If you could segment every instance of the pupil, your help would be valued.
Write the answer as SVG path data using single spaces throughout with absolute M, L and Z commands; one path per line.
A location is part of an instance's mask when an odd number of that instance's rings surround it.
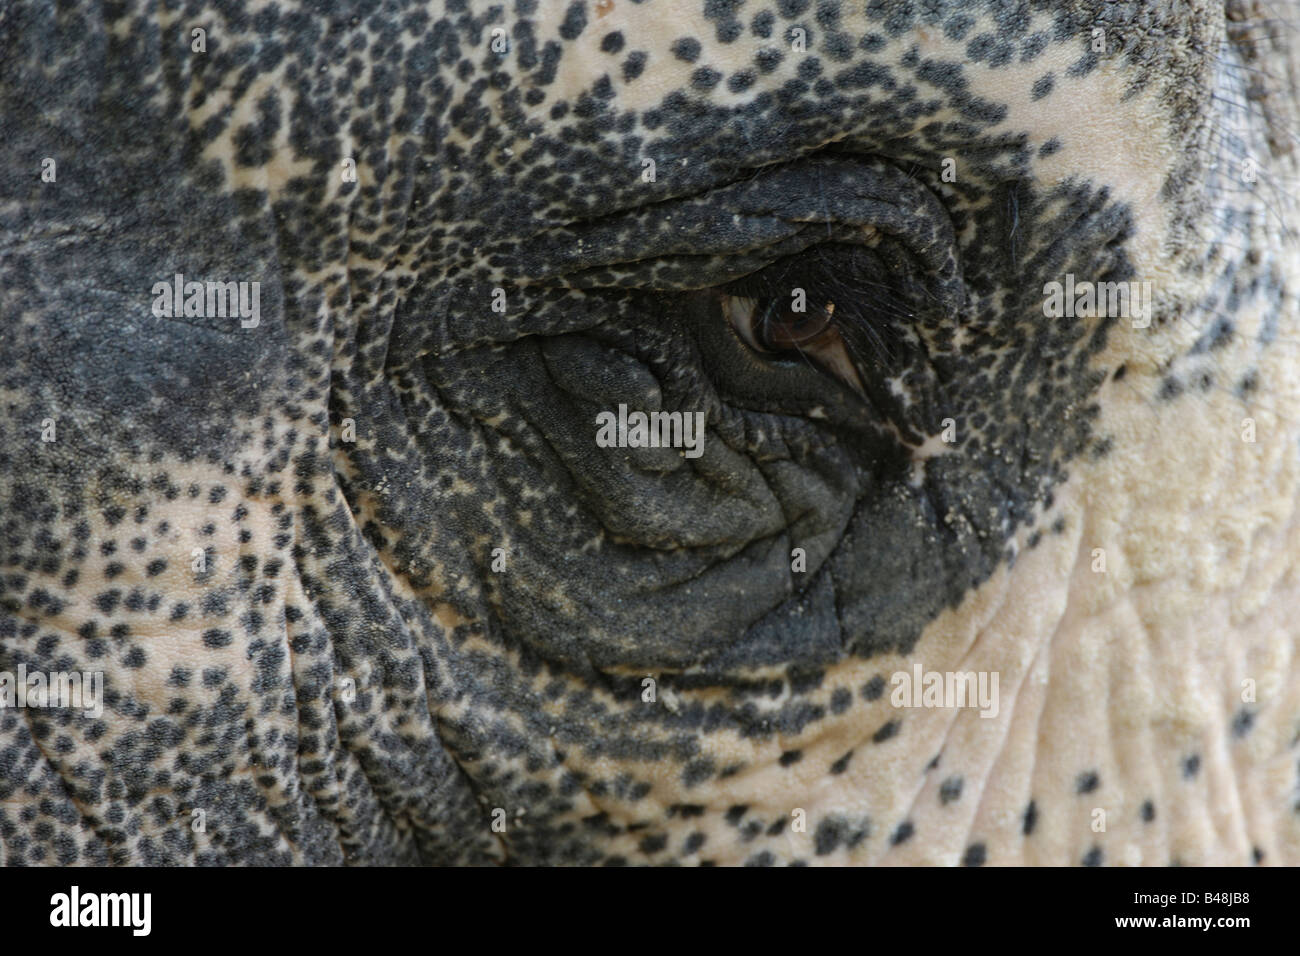
M 757 337 L 764 347 L 776 351 L 795 349 L 815 341 L 830 326 L 833 307 L 823 308 L 814 307 L 802 312 L 792 311 L 786 299 L 773 299 L 760 306 L 756 323 Z

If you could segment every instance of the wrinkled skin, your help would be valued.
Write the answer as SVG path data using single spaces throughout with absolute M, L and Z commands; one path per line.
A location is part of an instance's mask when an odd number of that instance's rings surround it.
M 0 23 L 0 669 L 102 671 L 105 711 L 0 709 L 0 858 L 6 863 L 830 863 L 1231 864 L 1300 862 L 1297 385 L 1294 93 L 1289 28 L 1253 2 L 667 0 L 150 4 L 10 5 Z M 834 298 L 862 392 L 803 354 L 756 352 L 723 313 L 761 281 Z M 704 453 L 597 446 L 595 415 L 619 407 L 706 413 Z M 153 285 L 173 277 L 261 282 L 260 321 L 153 314 Z M 1152 283 L 1151 324 L 1113 316 L 1044 316 L 1044 285 L 1065 278 Z M 996 673 L 998 709 L 897 706 L 894 673 Z

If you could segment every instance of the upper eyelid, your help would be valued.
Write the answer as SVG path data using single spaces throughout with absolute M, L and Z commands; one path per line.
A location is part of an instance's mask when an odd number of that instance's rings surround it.
M 602 286 L 685 289 L 680 277 L 668 282 L 658 281 L 656 263 L 673 262 L 711 268 L 715 274 L 693 286 L 701 289 L 745 274 L 727 268 L 727 259 L 776 259 L 824 241 L 870 243 L 885 232 L 904 242 L 926 240 L 919 252 L 922 256 L 952 240 L 951 225 L 939 200 L 897 168 L 875 157 L 819 158 L 761 170 L 756 176 L 691 196 L 667 199 L 590 221 L 548 228 L 524 240 L 486 246 L 481 257 L 506 281 L 522 281 L 590 288 Z M 636 276 L 636 281 L 618 281 L 625 276 Z

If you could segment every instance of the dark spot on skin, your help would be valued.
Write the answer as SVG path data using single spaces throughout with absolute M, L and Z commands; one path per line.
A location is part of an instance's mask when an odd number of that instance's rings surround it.
M 839 0 L 818 0 L 816 11 L 816 20 L 819 25 L 827 29 L 832 29 L 838 26 L 841 18 L 841 12 Z
M 707 91 L 713 89 L 720 81 L 722 76 L 718 71 L 708 67 L 701 67 L 692 72 L 690 81 L 693 88 L 700 91 Z
M 1040 100 L 1051 94 L 1055 84 L 1055 79 L 1052 73 L 1048 73 L 1037 80 L 1033 85 L 1031 92 L 1031 98 L 1035 101 Z
M 641 75 L 645 68 L 648 58 L 645 52 L 637 51 L 630 54 L 624 61 L 622 67 L 622 75 L 625 81 L 630 81 L 636 79 Z
M 1252 848 L 1252 862 L 1257 865 L 1261 863 L 1265 858 L 1265 854 L 1263 850 L 1257 846 Z
M 728 80 L 727 86 L 730 91 L 734 93 L 739 93 L 750 88 L 757 79 L 756 75 L 753 71 L 745 70 L 733 74 Z
M 1209 329 L 1192 347 L 1191 354 L 1199 354 L 1224 348 L 1233 340 L 1235 332 L 1233 321 L 1224 317 L 1220 317 L 1215 319 Z
M 638 847 L 643 854 L 648 855 L 652 855 L 661 851 L 666 848 L 668 840 L 667 836 L 660 834 L 648 835 L 641 840 Z
M 714 762 L 706 758 L 690 762 L 684 769 L 682 777 L 684 784 L 688 787 L 696 786 L 713 775 L 715 768 Z
M 219 629 L 209 629 L 202 634 L 202 641 L 204 646 L 212 648 L 220 648 L 228 646 L 232 643 L 233 638 L 231 632 Z
M 950 777 L 943 781 L 939 790 L 939 797 L 941 804 L 945 805 L 957 800 L 961 794 L 964 780 L 960 777 Z
M 837 760 L 830 766 L 829 771 L 832 775 L 837 775 L 842 773 L 846 770 L 853 755 L 854 751 L 849 751 Z
M 1099 61 L 1099 55 L 1093 51 L 1089 50 L 1067 70 L 1067 74 L 1073 78 L 1078 78 L 1085 77 L 1095 69 Z
M 963 857 L 962 865 L 969 867 L 978 867 L 984 865 L 986 861 L 986 846 L 982 843 L 976 843 L 968 846 Z
M 861 691 L 862 697 L 868 701 L 874 701 L 880 698 L 886 689 L 886 683 L 884 679 L 881 675 L 874 675 L 863 687 Z
M 768 47 L 760 50 L 755 54 L 754 61 L 760 72 L 764 74 L 770 73 L 778 67 L 783 60 L 785 55 L 782 50 Z
M 1015 48 L 1010 42 L 1002 40 L 991 34 L 982 34 L 968 43 L 966 52 L 969 62 L 984 63 L 991 69 L 996 69 L 1009 63 L 1014 56 Z
M 974 19 L 964 14 L 954 14 L 945 22 L 944 32 L 947 39 L 958 42 L 964 39 L 967 34 L 974 25 Z
M 1120 364 L 1113 373 L 1112 380 L 1115 381 L 1121 381 L 1125 376 L 1127 372 L 1127 364 Z
M 1253 727 L 1255 718 L 1254 712 L 1246 708 L 1242 708 L 1234 717 L 1232 723 L 1232 733 L 1234 737 L 1242 738 L 1249 734 Z
M 1141 807 L 1141 816 L 1143 821 L 1149 823 L 1155 819 L 1156 811 L 1152 800 L 1146 800 Z
M 1170 401 L 1180 396 L 1184 390 L 1184 385 L 1179 381 L 1171 376 L 1163 380 L 1157 394 L 1158 398 L 1163 401 Z
M 1100 781 L 1099 774 L 1095 771 L 1089 771 L 1080 775 L 1076 781 L 1076 794 L 1082 794 L 1091 793 L 1098 788 Z
M 1038 812 L 1035 801 L 1031 800 L 1027 806 L 1023 814 L 1022 833 L 1026 836 L 1031 835 L 1034 831 L 1038 818 Z
M 601 48 L 603 52 L 614 54 L 618 53 L 624 48 L 625 42 L 622 32 L 614 31 L 605 35 L 601 42 Z
M 1103 861 L 1103 852 L 1100 847 L 1094 845 L 1082 859 L 1082 865 L 1086 867 L 1097 867 L 1102 865 Z
M 869 823 L 864 820 L 861 827 L 850 832 L 846 842 L 847 849 L 852 849 L 859 845 L 869 834 Z
M 1190 779 L 1196 776 L 1200 767 L 1200 759 L 1199 755 L 1193 755 L 1186 758 L 1183 763 L 1182 772 L 1184 779 Z
M 897 735 L 899 725 L 899 721 L 891 721 L 881 726 L 873 735 L 872 741 L 877 744 L 882 743 Z
M 701 50 L 701 46 L 698 40 L 692 37 L 683 37 L 674 42 L 670 48 L 672 53 L 677 59 L 693 64 L 699 57 Z
M 814 838 L 816 855 L 821 856 L 828 855 L 841 845 L 846 835 L 846 826 L 843 820 L 836 817 L 829 817 L 820 821 L 815 832 Z
M 1039 56 L 1046 49 L 1050 42 L 1050 35 L 1046 32 L 1040 32 L 1031 35 L 1023 40 L 1021 47 L 1021 62 L 1026 63 L 1031 62 Z
M 746 860 L 745 867 L 767 867 L 775 865 L 775 858 L 771 852 L 767 851 L 763 851 Z
M 1043 143 L 1039 149 L 1038 155 L 1042 158 L 1047 158 L 1059 152 L 1062 148 L 1062 142 L 1057 138 L 1052 138 Z
M 788 767 L 800 761 L 803 755 L 801 750 L 784 751 L 779 758 L 779 764 L 783 767 Z
M 103 614 L 107 615 L 111 614 L 118 604 L 121 598 L 121 592 L 117 590 L 103 592 L 95 597 L 95 605 Z
M 736 827 L 743 818 L 748 810 L 748 805 L 736 805 L 729 808 L 725 816 L 726 822 Z
M 718 42 L 722 44 L 730 44 L 740 37 L 743 33 L 743 28 L 739 21 L 733 20 L 729 20 L 717 24 L 715 31 L 715 37 Z
M 212 591 L 204 594 L 201 611 L 204 617 L 217 617 L 224 616 L 228 611 L 228 596 L 221 592 Z
M 896 846 L 904 842 L 914 835 L 914 825 L 909 821 L 904 821 L 899 824 L 891 835 L 890 840 L 891 846 Z
M 573 40 L 579 37 L 587 24 L 587 18 L 585 4 L 582 0 L 578 0 L 569 6 L 559 31 L 560 36 L 566 40 Z

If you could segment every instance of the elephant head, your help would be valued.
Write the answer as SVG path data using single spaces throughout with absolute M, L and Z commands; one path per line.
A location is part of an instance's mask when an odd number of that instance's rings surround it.
M 32 863 L 1238 863 L 1300 860 L 1297 446 L 1297 245 L 1292 197 L 1296 88 L 1290 31 L 1251 0 L 1115 3 L 1098 0 L 477 0 L 171 5 L 126 0 L 108 7 L 19 5 L 0 18 L 0 218 L 0 695 L 0 857 Z

